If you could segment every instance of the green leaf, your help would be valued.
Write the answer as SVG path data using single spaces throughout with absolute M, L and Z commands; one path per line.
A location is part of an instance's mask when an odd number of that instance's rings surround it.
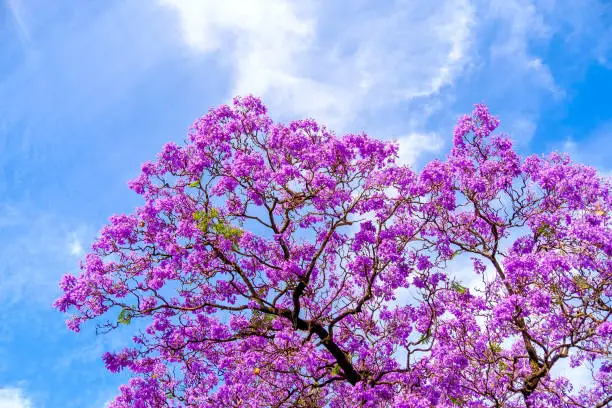
M 465 403 L 457 398 L 451 397 L 449 397 L 450 401 L 455 405 L 459 406 L 463 406 L 464 404 Z
M 418 341 L 418 343 L 422 343 L 426 344 L 430 342 L 431 338 L 431 336 L 430 332 L 427 332 L 422 335 Z
M 213 224 L 213 230 L 218 234 L 226 238 L 234 241 L 240 239 L 243 233 L 243 230 L 239 228 L 231 226 L 230 224 L 224 221 L 220 221 L 220 222 Z
M 460 294 L 464 294 L 467 292 L 467 288 L 456 282 L 453 282 L 452 285 L 452 289 L 456 291 Z
M 127 308 L 123 308 L 119 314 L 117 319 L 118 323 L 128 325 L 132 322 L 131 321 L 132 317 L 131 310 Z
M 584 290 L 590 289 L 591 287 L 587 279 L 580 275 L 573 276 L 573 280 L 575 284 L 579 289 Z
M 217 234 L 222 236 L 234 242 L 234 249 L 238 251 L 239 247 L 237 245 L 236 241 L 241 238 L 243 234 L 243 230 L 237 227 L 235 227 L 219 217 L 219 211 L 217 208 L 211 207 L 208 212 L 201 210 L 194 212 L 192 216 L 195 221 L 198 221 L 197 226 L 204 234 L 208 233 L 210 227 Z
M 270 330 L 271 324 L 275 317 L 274 315 L 263 313 L 257 310 L 253 310 L 250 322 L 252 328 L 257 329 Z
M 494 353 L 500 353 L 502 350 L 502 348 L 500 344 L 496 343 L 490 343 L 489 346 L 489 350 Z
M 206 234 L 208 231 L 209 223 L 208 219 L 207 219 L 200 221 L 197 225 L 198 229 L 202 231 L 202 233 Z
M 544 222 L 539 226 L 539 227 L 536 232 L 536 235 L 540 236 L 540 235 L 545 237 L 548 238 L 552 238 L 554 234 L 554 229 L 548 224 Z
M 225 237 L 228 233 L 228 228 L 227 224 L 221 223 L 214 223 L 212 227 L 213 227 L 214 232 L 215 232 L 220 235 Z
M 208 216 L 212 219 L 217 218 L 219 215 L 219 213 L 217 209 L 213 207 L 212 206 L 208 213 Z
M 201 181 L 197 180 L 196 181 L 189 183 L 189 187 L 196 188 L 200 186 L 200 182 Z

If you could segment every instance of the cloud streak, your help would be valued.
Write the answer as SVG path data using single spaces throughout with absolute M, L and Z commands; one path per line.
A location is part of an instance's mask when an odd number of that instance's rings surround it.
M 9 387 L 0 388 L 0 408 L 33 408 L 32 404 L 31 399 L 25 396 L 23 390 L 19 388 Z
M 473 22 L 473 10 L 467 2 L 447 1 L 433 7 L 414 1 L 399 1 L 387 9 L 372 9 L 372 5 L 361 2 L 330 4 L 319 2 L 297 3 L 279 0 L 256 3 L 162 0 L 162 4 L 177 11 L 184 43 L 196 53 L 214 53 L 231 71 L 234 79 L 231 94 L 253 93 L 264 97 L 277 113 L 287 116 L 314 116 L 334 126 L 343 128 L 366 110 L 381 109 L 399 102 L 432 95 L 451 83 L 468 62 L 470 28 Z M 341 13 L 344 19 L 336 18 Z
M 21 0 L 5 0 L 7 8 L 12 15 L 14 21 L 18 28 L 19 28 L 20 38 L 23 44 L 26 45 L 31 41 L 29 30 L 25 23 L 23 15 L 23 6 Z

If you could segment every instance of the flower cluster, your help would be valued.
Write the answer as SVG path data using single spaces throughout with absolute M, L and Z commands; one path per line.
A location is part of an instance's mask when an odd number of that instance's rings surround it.
M 143 197 L 144 204 L 132 214 L 111 217 L 83 261 L 79 276 L 66 275 L 60 283 L 63 293 L 54 307 L 71 314 L 67 326 L 77 332 L 87 320 L 96 320 L 102 332 L 142 322 L 129 348 L 102 356 L 109 371 L 131 370 L 133 376 L 109 407 L 432 407 L 494 407 L 603 406 L 611 400 L 612 229 L 610 184 L 589 167 L 574 164 L 565 156 L 519 158 L 508 138 L 494 133 L 499 122 L 480 104 L 471 115 L 461 118 L 455 131 L 452 149 L 446 161 L 432 161 L 419 173 L 395 163 L 398 147 L 360 134 L 338 137 L 311 119 L 275 124 L 258 98 L 246 97 L 212 110 L 194 124 L 184 145 L 167 144 L 154 162 L 145 163 L 130 188 Z M 553 367 L 562 359 L 592 368 L 591 387 L 575 391 L 567 379 L 553 375 Z M 482 287 L 464 287 L 451 272 L 465 255 L 472 260 L 472 277 L 482 277 Z

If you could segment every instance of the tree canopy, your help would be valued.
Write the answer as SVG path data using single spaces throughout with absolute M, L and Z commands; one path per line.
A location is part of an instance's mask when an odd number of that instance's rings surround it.
M 80 275 L 66 275 L 60 283 L 63 293 L 54 306 L 70 315 L 67 325 L 77 332 L 85 321 L 94 320 L 102 333 L 120 328 L 134 333 L 133 345 L 103 355 L 109 371 L 130 370 L 132 377 L 109 407 L 397 407 L 604 407 L 612 401 L 610 345 L 612 337 L 612 234 L 610 182 L 590 167 L 574 163 L 565 154 L 519 157 L 508 137 L 495 133 L 499 123 L 482 104 L 457 122 L 448 158 L 429 162 L 420 172 L 396 163 L 398 146 L 357 133 L 339 137 L 312 119 L 285 124 L 273 122 L 259 98 L 245 97 L 212 110 L 194 123 L 184 145 L 166 144 L 155 162 L 147 162 L 130 186 L 145 202 L 131 214 L 112 216 L 82 262 Z M 553 370 L 563 359 L 590 372 L 590 385 L 579 389 Z

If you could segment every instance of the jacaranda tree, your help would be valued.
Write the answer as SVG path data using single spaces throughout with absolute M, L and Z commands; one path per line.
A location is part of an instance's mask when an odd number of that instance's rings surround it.
M 145 202 L 133 214 L 113 216 L 84 259 L 79 276 L 66 275 L 61 282 L 63 294 L 54 304 L 60 311 L 72 313 L 67 325 L 76 332 L 87 320 L 95 320 L 101 333 L 117 329 L 134 333 L 132 346 L 103 355 L 109 371 L 129 370 L 133 374 L 110 407 L 543 407 L 604 407 L 611 403 L 612 225 L 610 183 L 589 167 L 572 163 L 566 155 L 518 157 L 509 139 L 494 132 L 499 122 L 480 104 L 471 115 L 461 118 L 455 130 L 452 150 L 445 161 L 432 161 L 419 173 L 396 163 L 398 146 L 359 135 L 338 137 L 312 120 L 275 124 L 258 98 L 246 97 L 212 110 L 194 124 L 184 145 L 167 144 L 154 162 L 144 163 L 141 175 L 129 185 Z M 588 387 L 576 388 L 554 368 L 564 361 L 589 373 Z

